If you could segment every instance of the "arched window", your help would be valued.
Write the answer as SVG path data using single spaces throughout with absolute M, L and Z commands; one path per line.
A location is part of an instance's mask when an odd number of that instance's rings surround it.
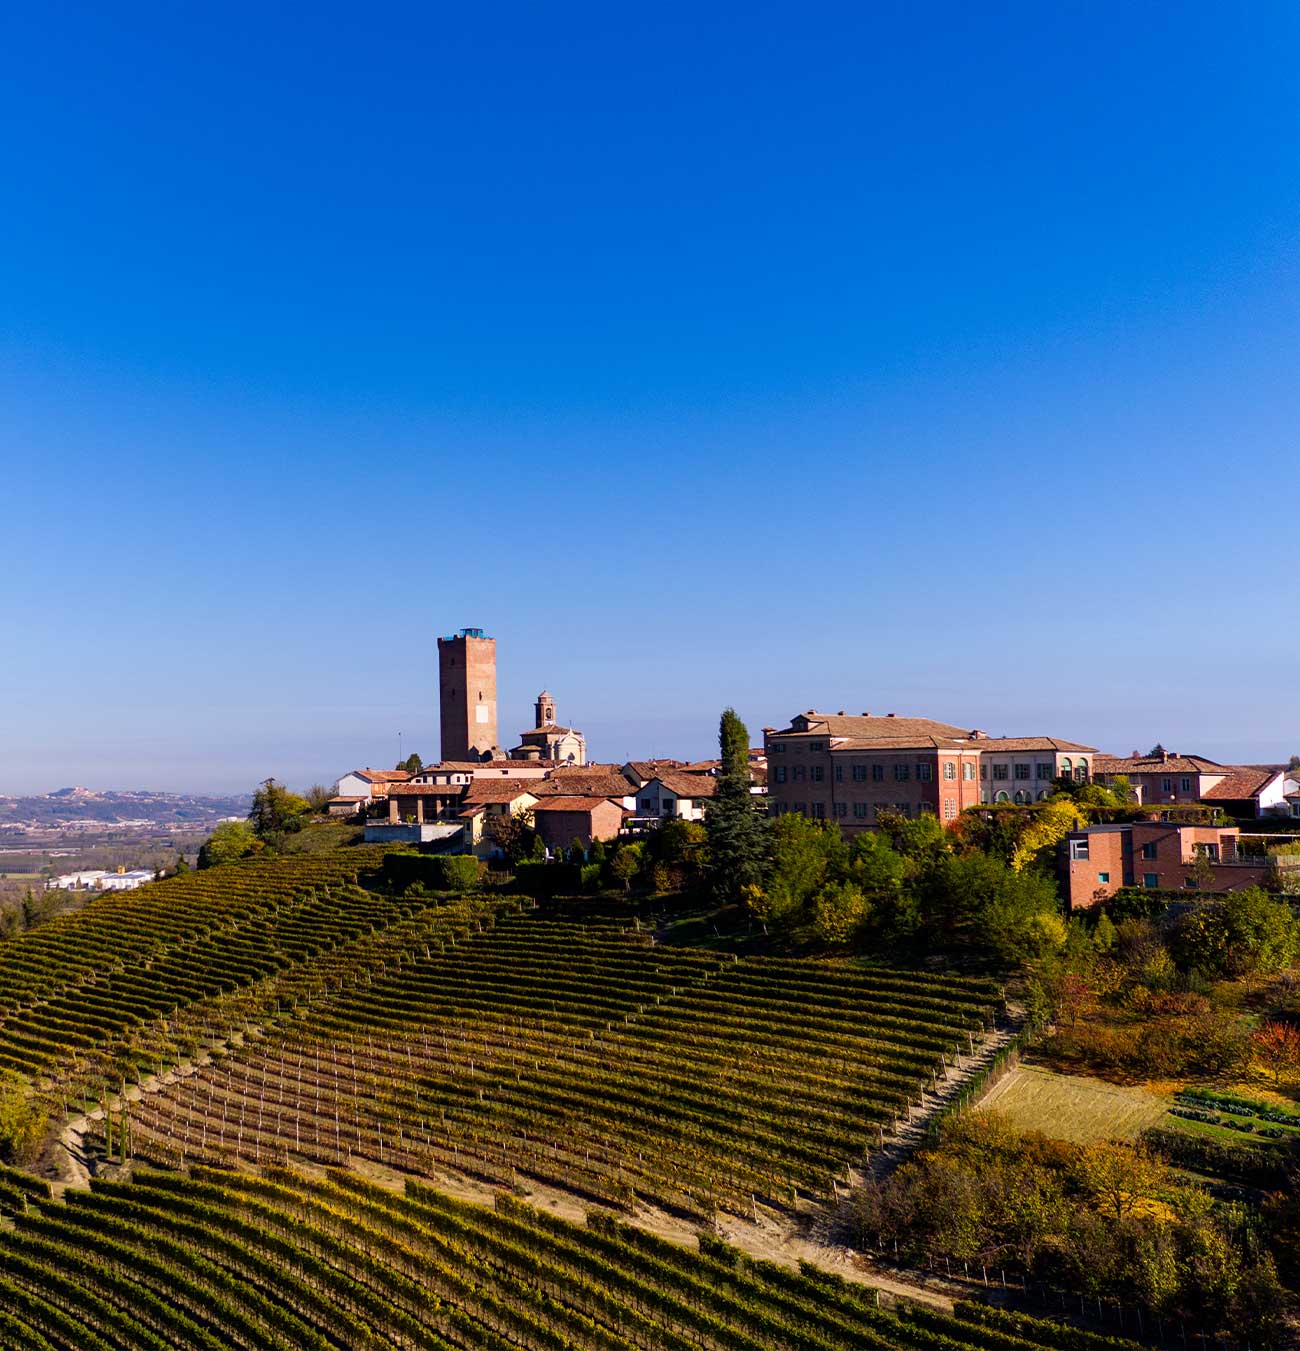
M 998 803 L 1004 803 L 1009 802 L 1009 794 L 1004 790 L 999 790 L 996 795 L 994 800 Z
M 1061 777 L 1069 778 L 1072 777 L 1072 760 L 1068 757 L 1061 758 L 1059 773 Z
M 1075 780 L 1078 782 L 1086 782 L 1088 778 L 1088 768 L 1086 762 L 1080 761 L 1076 767 L 1074 773 Z
M 1016 805 L 1025 805 L 1028 800 L 1028 794 L 1022 790 L 1017 790 L 1014 795 L 1014 801 Z
M 1046 801 L 1049 795 L 1048 790 L 1044 789 L 1038 791 L 1037 798 L 1038 801 Z

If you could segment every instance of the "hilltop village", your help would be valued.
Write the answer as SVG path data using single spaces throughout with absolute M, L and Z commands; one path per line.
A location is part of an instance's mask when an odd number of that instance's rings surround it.
M 762 745 L 748 749 L 749 790 L 758 809 L 775 819 L 790 814 L 837 825 L 845 837 L 880 829 L 886 821 L 932 818 L 950 828 L 966 813 L 1039 807 L 1064 788 L 1094 786 L 1120 796 L 1116 819 L 1091 821 L 1060 841 L 1059 868 L 1065 898 L 1071 909 L 1087 908 L 1133 886 L 1163 891 L 1196 884 L 1213 892 L 1266 883 L 1289 865 L 1277 848 L 1290 840 L 1287 823 L 1293 821 L 1300 841 L 1300 767 L 1286 764 L 1230 765 L 1157 747 L 1121 756 L 1054 735 L 995 735 L 925 717 L 807 710 L 792 717 L 787 728 L 764 727 Z M 502 858 L 510 822 L 526 819 L 549 855 L 598 842 L 642 838 L 668 821 L 702 822 L 717 788 L 720 760 L 648 759 L 606 764 L 590 763 L 583 731 L 558 721 L 555 697 L 543 689 L 534 703 L 534 722 L 506 752 L 498 731 L 496 641 L 478 627 L 438 639 L 441 760 L 435 764 L 349 771 L 336 782 L 327 810 L 332 817 L 364 821 L 367 842 L 409 844 L 491 860 Z

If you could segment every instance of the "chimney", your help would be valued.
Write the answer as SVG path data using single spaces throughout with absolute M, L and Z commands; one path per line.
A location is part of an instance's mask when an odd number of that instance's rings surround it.
M 1167 763 L 1170 758 L 1170 752 L 1162 747 L 1161 752 L 1161 759 L 1162 763 Z

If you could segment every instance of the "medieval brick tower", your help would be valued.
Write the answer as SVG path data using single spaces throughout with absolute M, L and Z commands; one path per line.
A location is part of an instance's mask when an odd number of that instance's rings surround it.
M 454 635 L 438 639 L 440 692 L 441 759 L 445 761 L 482 761 L 501 754 L 498 742 L 495 641 L 478 628 L 464 628 Z

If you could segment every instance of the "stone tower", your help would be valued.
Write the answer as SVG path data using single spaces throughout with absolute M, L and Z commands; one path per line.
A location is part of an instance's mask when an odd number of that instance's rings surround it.
M 495 641 L 478 628 L 464 628 L 454 635 L 438 639 L 440 690 L 441 758 L 445 761 L 483 761 L 500 753 L 498 740 Z
M 535 704 L 536 727 L 548 726 L 555 723 L 555 707 L 553 697 L 544 689 L 539 695 Z

